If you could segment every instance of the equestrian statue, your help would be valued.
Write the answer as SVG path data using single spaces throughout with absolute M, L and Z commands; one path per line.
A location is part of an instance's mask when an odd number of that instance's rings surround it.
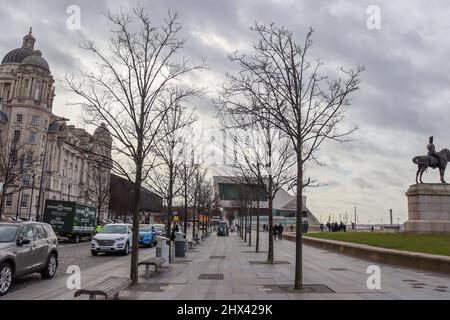
M 441 183 L 446 184 L 444 177 L 446 167 L 449 160 L 450 162 L 450 151 L 446 148 L 438 152 L 436 152 L 435 146 L 433 142 L 433 135 L 429 139 L 429 144 L 427 145 L 428 155 L 417 156 L 412 159 L 413 163 L 418 165 L 418 169 L 416 175 L 416 183 L 423 183 L 422 178 L 423 173 L 430 167 L 434 169 L 438 168 L 440 173 L 440 179 Z

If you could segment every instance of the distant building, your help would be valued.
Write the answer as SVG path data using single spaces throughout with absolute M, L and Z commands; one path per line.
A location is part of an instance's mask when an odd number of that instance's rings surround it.
M 134 185 L 127 179 L 113 174 L 111 175 L 110 190 L 110 198 L 109 205 L 110 219 L 115 217 L 119 218 L 126 217 L 131 218 L 133 210 L 134 196 Z M 145 188 L 142 186 L 141 193 L 141 220 L 150 223 L 157 223 L 162 221 L 163 201 L 161 197 Z
M 22 46 L 7 53 L 2 60 L 0 67 L 0 138 L 3 145 L 14 145 L 17 155 L 23 162 L 32 164 L 33 168 L 7 189 L 4 195 L 4 215 L 17 215 L 22 218 L 37 218 L 39 202 L 39 213 L 41 213 L 46 199 L 73 201 L 83 204 L 97 206 L 88 195 L 93 185 L 92 169 L 98 168 L 105 173 L 108 187 L 111 167 L 111 151 L 112 139 L 106 127 L 103 123 L 91 135 L 83 129 L 69 125 L 62 119 L 53 113 L 53 103 L 55 95 L 54 81 L 49 65 L 40 51 L 35 49 L 36 40 L 30 31 L 23 39 Z M 103 216 L 108 212 L 103 210 L 99 213 Z M 5 181 L 4 177 L 0 177 L 0 182 Z M 41 179 L 41 172 L 45 173 Z
M 252 199 L 260 199 L 260 224 L 267 224 L 269 212 L 268 207 L 268 202 L 263 191 L 257 188 L 244 183 L 242 178 L 237 177 L 215 176 L 213 179 L 214 183 L 215 193 L 219 200 L 218 207 L 220 208 L 218 213 L 216 213 L 216 218 L 226 219 L 233 220 L 242 208 L 246 201 Z M 295 225 L 296 219 L 296 196 L 290 194 L 286 191 L 282 189 L 277 192 L 273 202 L 273 215 L 274 223 L 281 223 L 285 225 Z M 308 222 L 310 226 L 314 227 L 320 224 L 317 219 L 306 206 L 306 198 L 304 195 L 303 200 L 303 220 Z M 256 215 L 256 209 L 254 208 L 250 211 L 252 216 Z M 253 200 L 253 204 L 257 201 Z

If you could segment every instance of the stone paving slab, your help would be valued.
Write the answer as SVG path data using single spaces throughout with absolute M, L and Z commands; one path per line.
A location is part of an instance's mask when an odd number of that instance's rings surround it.
M 367 268 L 372 262 L 311 247 L 304 246 L 304 281 L 308 284 L 323 284 L 336 293 L 293 293 L 289 291 L 267 290 L 269 286 L 291 286 L 294 280 L 295 256 L 295 244 L 287 240 L 275 240 L 275 260 L 291 262 L 288 264 L 250 264 L 249 261 L 259 260 L 265 261 L 267 253 L 242 252 L 240 247 L 244 242 L 234 233 L 228 237 L 211 236 L 194 251 L 188 251 L 183 263 L 171 264 L 170 268 L 163 268 L 157 273 L 153 273 L 149 279 L 144 279 L 144 268 L 139 270 L 140 287 L 128 289 L 121 293 L 121 299 L 174 299 L 197 300 L 211 299 L 230 300 L 250 299 L 267 300 L 295 300 L 310 299 L 314 300 L 337 299 L 353 300 L 368 299 L 450 299 L 450 277 L 440 274 L 419 272 L 411 269 L 389 265 L 379 264 L 381 271 L 381 290 L 369 290 L 366 285 L 368 275 Z M 1 299 L 73 299 L 73 291 L 66 288 L 66 277 L 58 277 L 49 281 L 39 281 L 24 289 L 14 292 Z M 82 271 L 82 283 L 98 281 L 111 275 L 129 277 L 130 256 L 99 263 L 99 264 Z M 215 273 L 223 275 L 223 280 L 200 280 L 199 275 L 203 273 Z M 268 234 L 262 233 L 260 246 L 267 249 Z M 144 253 L 139 259 L 148 258 L 155 255 L 155 250 Z M 210 256 L 225 256 L 225 259 L 211 259 Z M 87 295 L 76 299 L 88 299 Z

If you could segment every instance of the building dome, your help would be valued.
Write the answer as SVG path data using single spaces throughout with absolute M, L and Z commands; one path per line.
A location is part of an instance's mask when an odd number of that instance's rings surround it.
M 50 71 L 49 66 L 47 62 L 43 57 L 42 59 L 42 54 L 39 50 L 35 50 L 33 54 L 27 57 L 23 60 L 22 65 L 27 65 L 36 66 L 44 69 Z
M 18 48 L 11 51 L 7 54 L 6 54 L 1 63 L 2 64 L 8 64 L 15 63 L 19 64 L 23 62 L 26 58 L 33 55 L 33 50 L 29 48 Z
M 110 133 L 108 129 L 107 128 L 105 123 L 101 123 L 101 125 L 95 129 L 97 130 L 94 131 L 94 135 L 104 135 L 102 134 L 110 135 Z
M 13 50 L 6 54 L 4 58 L 3 59 L 1 64 L 20 64 L 28 57 L 32 56 L 35 51 L 34 52 L 34 47 L 36 39 L 35 39 L 32 34 L 32 30 L 30 27 L 30 30 L 28 34 L 23 37 L 23 43 L 21 48 L 18 48 Z

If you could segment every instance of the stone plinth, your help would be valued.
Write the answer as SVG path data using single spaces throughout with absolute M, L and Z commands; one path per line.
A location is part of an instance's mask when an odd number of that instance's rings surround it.
M 414 184 L 416 185 L 411 185 L 406 193 L 408 200 L 408 209 L 409 219 L 405 224 L 405 232 L 411 232 L 434 233 L 450 233 L 450 185 L 446 184 Z

